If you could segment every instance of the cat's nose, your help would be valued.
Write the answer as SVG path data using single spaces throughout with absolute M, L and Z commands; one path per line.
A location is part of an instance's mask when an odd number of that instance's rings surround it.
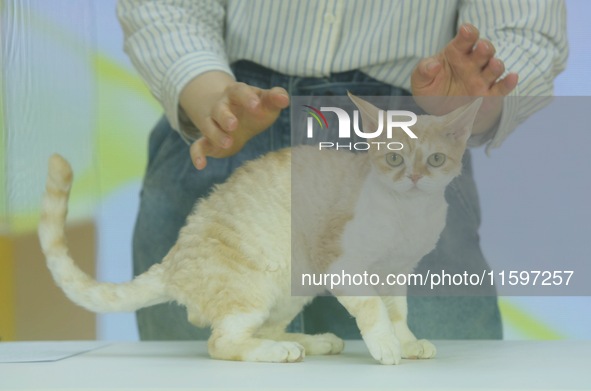
M 418 180 L 422 178 L 422 175 L 418 174 L 410 174 L 412 175 L 408 175 L 408 176 L 415 185 L 418 181 Z

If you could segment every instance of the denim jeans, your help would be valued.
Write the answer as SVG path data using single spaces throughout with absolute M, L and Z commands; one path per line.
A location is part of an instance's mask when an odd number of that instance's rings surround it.
M 255 137 L 234 157 L 223 159 L 208 159 L 208 167 L 199 173 L 191 162 L 188 145 L 163 117 L 152 131 L 149 142 L 149 160 L 141 194 L 140 208 L 135 227 L 133 243 L 134 274 L 139 275 L 163 258 L 176 241 L 179 231 L 198 198 L 208 195 L 213 185 L 222 182 L 242 163 L 276 149 L 290 145 L 290 111 L 286 108 L 271 128 Z M 419 338 L 444 339 L 498 339 L 502 337 L 502 328 L 494 287 L 477 295 L 461 291 L 462 287 L 444 286 L 435 294 L 423 295 L 419 288 L 409 288 L 409 326 Z M 479 247 L 478 229 L 480 222 L 479 203 L 471 168 L 469 151 L 464 156 L 463 173 L 449 185 L 446 194 L 449 207 L 446 227 L 435 250 L 421 261 L 417 271 L 431 271 L 462 272 L 466 270 L 480 273 L 488 267 Z M 326 78 L 302 78 L 283 75 L 242 60 L 232 66 L 237 80 L 262 88 L 282 86 L 292 95 L 344 95 L 348 91 L 360 96 L 386 96 L 409 95 L 408 91 L 382 83 L 356 70 L 332 75 Z M 138 310 L 137 318 L 141 340 L 206 339 L 209 335 L 209 329 L 199 329 L 188 323 L 185 309 L 172 302 Z M 302 331 L 308 333 L 332 332 L 346 339 L 359 339 L 360 335 L 354 320 L 332 296 L 317 297 L 290 325 L 291 331 Z

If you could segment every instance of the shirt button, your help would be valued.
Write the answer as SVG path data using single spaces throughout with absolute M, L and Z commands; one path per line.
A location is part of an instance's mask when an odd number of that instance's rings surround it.
M 330 24 L 334 23 L 336 20 L 336 16 L 330 13 L 326 13 L 324 16 L 324 22 Z

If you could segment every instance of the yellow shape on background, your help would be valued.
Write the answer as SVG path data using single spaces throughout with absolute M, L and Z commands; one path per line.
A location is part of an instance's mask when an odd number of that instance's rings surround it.
M 514 304 L 507 299 L 499 298 L 499 306 L 503 322 L 504 323 L 518 331 L 525 337 L 528 339 L 539 340 L 554 340 L 565 339 L 565 336 L 564 336 Z

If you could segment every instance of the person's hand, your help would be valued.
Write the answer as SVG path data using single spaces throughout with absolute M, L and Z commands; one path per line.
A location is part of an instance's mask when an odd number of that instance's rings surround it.
M 202 136 L 191 145 L 190 152 L 193 163 L 198 170 L 204 169 L 207 163 L 207 156 L 217 158 L 228 157 L 240 151 L 246 142 L 272 125 L 279 115 L 281 110 L 289 106 L 289 95 L 283 88 L 276 87 L 266 90 L 235 81 L 231 76 L 223 72 L 213 71 L 199 76 L 193 80 L 183 89 L 180 99 L 180 103 L 190 119 L 200 131 Z
M 474 133 L 484 132 L 494 125 L 498 119 L 502 110 L 502 98 L 510 93 L 517 86 L 518 78 L 517 73 L 508 73 L 504 78 L 500 79 L 501 75 L 505 72 L 505 67 L 502 61 L 495 57 L 495 48 L 489 40 L 479 39 L 479 32 L 477 28 L 469 24 L 465 24 L 460 27 L 457 34 L 440 53 L 434 56 L 421 60 L 413 72 L 411 79 L 411 91 L 417 102 L 428 114 L 443 115 L 458 107 L 461 103 L 452 97 L 486 97 L 475 123 Z M 451 97 L 442 99 L 428 97 Z

